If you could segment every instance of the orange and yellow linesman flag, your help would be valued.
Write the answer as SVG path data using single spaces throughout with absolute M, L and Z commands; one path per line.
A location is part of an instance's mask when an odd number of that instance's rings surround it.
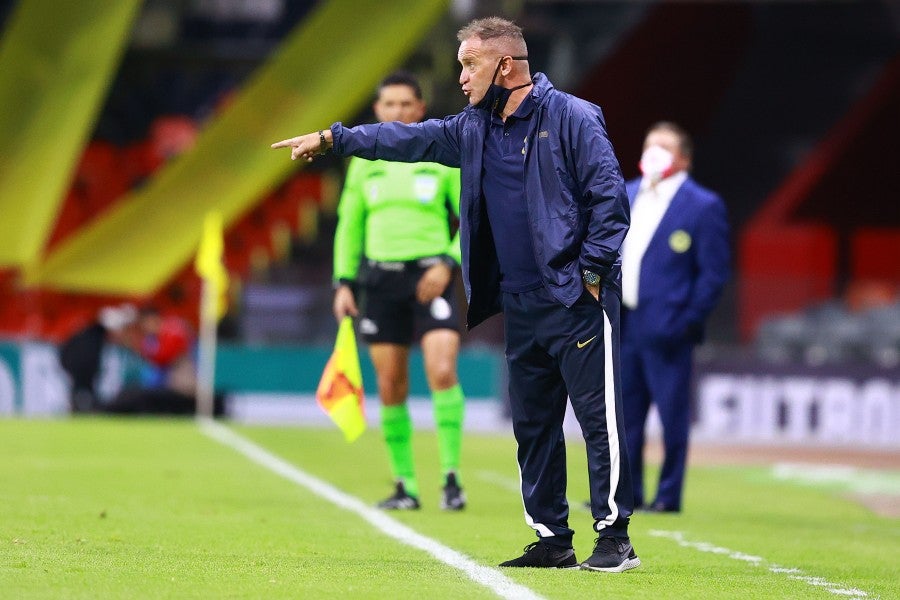
M 353 326 L 351 317 L 347 316 L 340 323 L 334 350 L 326 365 L 316 393 L 317 403 L 343 432 L 348 443 L 354 441 L 364 432 L 366 425 L 364 410 L 364 397 L 360 364 Z
M 206 311 L 217 321 L 223 317 L 227 311 L 227 297 L 229 281 L 228 273 L 223 262 L 224 245 L 223 236 L 223 221 L 221 213 L 217 211 L 210 211 L 205 217 L 202 236 L 195 262 L 195 270 L 209 286 L 211 291 L 209 303 L 205 302 L 201 310 Z

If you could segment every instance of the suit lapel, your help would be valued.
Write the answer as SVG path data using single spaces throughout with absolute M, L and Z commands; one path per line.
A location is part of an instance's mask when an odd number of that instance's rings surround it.
M 683 208 L 686 198 L 689 194 L 689 187 L 692 181 L 689 176 L 678 189 L 669 204 L 648 245 L 648 250 L 656 245 L 660 243 L 660 239 L 667 238 L 667 234 L 663 232 L 670 231 L 671 227 L 670 221 L 673 221 Z

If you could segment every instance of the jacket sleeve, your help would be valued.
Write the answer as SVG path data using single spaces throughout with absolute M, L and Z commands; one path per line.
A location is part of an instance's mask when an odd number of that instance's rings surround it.
M 333 280 L 336 282 L 342 279 L 355 281 L 363 253 L 365 232 L 366 206 L 362 186 L 362 172 L 366 163 L 360 159 L 354 158 L 350 162 L 337 210 L 338 218 L 334 239 L 333 264 Z
M 629 227 L 629 206 L 623 178 L 599 108 L 593 107 L 593 111 L 576 109 L 570 122 L 571 158 L 581 195 L 582 210 L 587 212 L 587 232 L 580 252 L 580 266 L 605 276 L 619 263 L 620 249 Z
M 362 125 L 347 129 L 339 122 L 331 126 L 333 137 L 333 150 L 336 154 L 344 156 L 356 156 L 370 160 L 381 159 L 400 162 L 434 162 L 453 167 L 460 167 L 460 130 L 464 112 L 441 119 L 431 119 L 420 123 L 406 124 L 395 122 Z
M 695 236 L 697 273 L 693 287 L 692 295 L 683 315 L 685 332 L 690 336 L 702 331 L 703 323 L 715 306 L 730 275 L 730 241 L 728 221 L 724 202 L 716 195 L 701 214 Z

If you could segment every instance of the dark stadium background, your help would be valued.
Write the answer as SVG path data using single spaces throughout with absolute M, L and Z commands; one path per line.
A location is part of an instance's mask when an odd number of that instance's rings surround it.
M 472 17 L 501 13 L 524 25 L 534 71 L 545 71 L 557 86 L 601 105 L 626 178 L 634 176 L 645 129 L 659 119 L 676 120 L 693 133 L 696 142 L 694 176 L 726 199 L 732 224 L 735 275 L 710 323 L 708 343 L 697 356 L 701 362 L 726 358 L 751 363 L 843 368 L 859 365 L 896 376 L 900 358 L 900 8 L 892 1 L 576 2 L 525 0 L 514 2 L 455 2 L 404 65 L 423 80 L 431 117 L 457 112 L 464 102 L 457 85 L 455 29 Z M 177 137 L 211 117 L 318 3 L 310 1 L 146 0 L 91 136 L 91 144 L 123 149 L 150 141 L 182 151 L 190 144 Z M 330 314 L 330 266 L 335 198 L 345 163 L 332 157 L 321 160 L 262 199 L 226 237 L 226 244 L 244 231 L 268 231 L 279 213 L 273 203 L 301 194 L 318 195 L 317 214 L 299 224 L 294 206 L 290 230 L 267 248 L 230 246 L 229 270 L 240 284 L 220 334 L 232 343 L 328 345 L 335 330 Z M 90 319 L 95 309 L 112 298 L 79 298 L 20 287 L 13 272 L 0 278 L 0 330 L 4 337 L 58 341 Z M 199 293 L 188 264 L 148 300 L 195 320 Z M 496 320 L 464 337 L 469 348 L 500 344 L 502 332 Z M 0 0 L 0 28 L 17 2 Z M 362 108 L 354 122 L 371 121 L 371 112 Z M 90 221 L 91 215 L 82 215 L 76 226 Z

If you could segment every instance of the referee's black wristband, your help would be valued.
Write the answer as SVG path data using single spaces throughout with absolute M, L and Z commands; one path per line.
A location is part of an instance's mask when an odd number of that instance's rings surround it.
M 341 278 L 332 283 L 335 290 L 345 285 L 349 287 L 352 291 L 356 292 L 356 282 L 353 280 L 345 278 Z
M 442 263 L 443 263 L 452 270 L 458 266 L 456 261 L 450 256 L 445 254 L 439 257 Z

